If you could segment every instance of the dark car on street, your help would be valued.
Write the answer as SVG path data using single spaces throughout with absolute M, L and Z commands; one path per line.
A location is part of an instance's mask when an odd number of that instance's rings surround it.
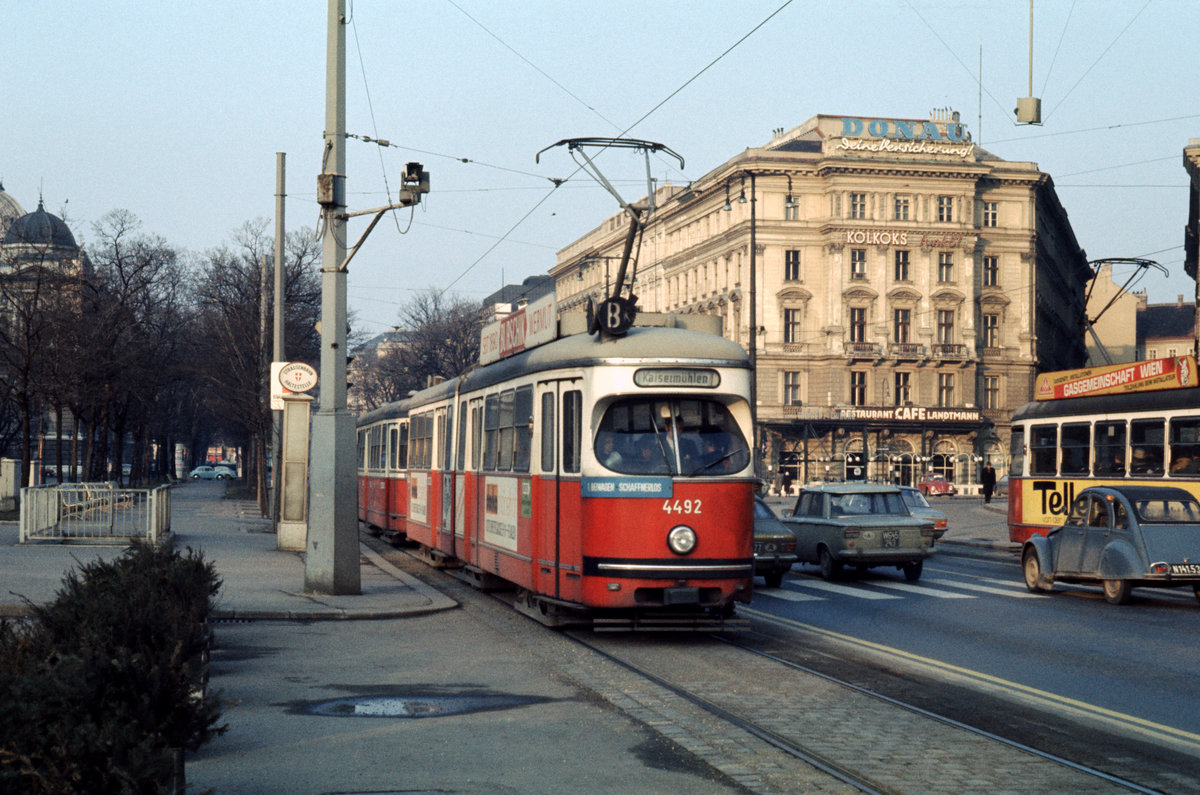
M 782 523 L 769 506 L 760 498 L 756 497 L 754 501 L 754 534 L 753 539 L 755 571 L 755 576 L 763 576 L 767 587 L 777 588 L 781 585 L 784 574 L 791 569 L 796 560 L 796 538 L 792 531 Z
M 936 531 L 935 538 L 941 538 L 948 529 L 948 518 L 945 512 L 935 509 L 917 488 L 905 486 L 899 486 L 903 498 L 911 514 L 918 518 L 927 520 L 933 523 Z
M 1134 587 L 1169 587 L 1190 586 L 1200 601 L 1200 501 L 1181 488 L 1152 486 L 1086 487 L 1071 505 L 1066 523 L 1044 535 L 1033 535 L 1024 545 L 1021 559 L 1025 583 L 1030 592 L 1049 591 L 1055 582 L 1100 584 L 1107 602 L 1126 605 Z
M 912 516 L 897 486 L 863 483 L 832 483 L 807 486 L 801 494 L 791 514 L 783 517 L 783 522 L 796 534 L 798 562 L 819 564 L 823 579 L 836 580 L 845 564 L 863 570 L 879 566 L 894 566 L 903 572 L 908 581 L 920 579 L 924 559 L 933 554 L 937 531 L 932 521 Z

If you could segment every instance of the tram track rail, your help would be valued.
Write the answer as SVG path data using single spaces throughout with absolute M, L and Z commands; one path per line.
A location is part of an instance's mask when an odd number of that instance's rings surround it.
M 656 633 L 620 635 L 579 630 L 551 631 L 535 623 L 495 614 L 509 635 L 519 626 L 537 653 L 563 665 L 564 673 L 617 708 L 685 747 L 751 792 L 813 791 L 886 793 L 1066 791 L 1164 793 L 1195 791 L 1196 777 L 1148 776 L 1142 783 L 1005 737 L 905 700 L 764 650 L 784 641 L 761 625 L 739 635 Z M 464 589 L 459 596 L 474 593 L 515 616 L 514 593 L 477 591 L 458 580 Z M 429 579 L 451 574 L 426 569 Z M 1126 765 L 1125 770 L 1143 771 L 1146 766 Z
M 763 657 L 779 664 L 825 680 L 841 687 L 915 714 L 1009 747 L 1016 751 L 1032 755 L 1134 792 L 1151 794 L 1159 791 L 1036 748 L 979 728 L 872 690 L 750 646 L 729 637 L 713 635 L 714 639 L 755 655 Z
M 758 725 L 704 698 L 674 685 L 662 678 L 601 649 L 582 637 L 586 633 L 568 632 L 567 636 L 587 649 L 632 673 L 645 679 L 701 708 L 724 721 L 754 736 L 781 751 L 814 767 L 840 781 L 850 785 L 862 792 L 883 795 L 894 791 L 859 774 L 854 770 L 799 745 L 776 732 Z M 709 635 L 719 640 L 725 640 L 719 636 Z
M 830 751 L 827 745 L 809 742 L 781 725 L 778 714 L 756 708 L 754 698 L 714 698 L 612 648 L 612 638 L 574 631 L 564 633 L 575 642 L 607 660 L 780 751 L 863 793 L 963 792 L 984 787 L 993 793 L 1035 790 L 1065 791 L 1159 793 L 1163 791 L 1007 738 L 770 653 L 726 635 L 707 635 L 707 639 L 807 678 L 910 716 L 904 721 L 860 709 L 859 719 L 876 724 L 866 732 L 879 732 L 880 721 L 890 724 L 894 731 L 916 738 L 915 743 L 938 742 L 928 736 L 931 723 L 956 736 L 953 747 L 960 747 L 966 737 L 988 750 L 974 758 L 944 759 L 916 770 L 881 772 L 879 766 L 849 748 Z M 985 782 L 992 771 L 1022 769 L 1026 772 L 1011 780 Z M 959 768 L 959 778 L 946 777 L 941 765 Z

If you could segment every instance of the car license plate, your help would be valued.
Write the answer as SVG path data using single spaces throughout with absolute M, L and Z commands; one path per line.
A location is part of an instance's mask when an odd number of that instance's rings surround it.
M 882 546 L 885 548 L 898 548 L 900 544 L 900 531 L 897 529 L 886 529 L 882 531 Z
M 1187 563 L 1183 564 L 1172 564 L 1170 568 L 1172 575 L 1200 575 L 1200 564 L 1194 563 Z

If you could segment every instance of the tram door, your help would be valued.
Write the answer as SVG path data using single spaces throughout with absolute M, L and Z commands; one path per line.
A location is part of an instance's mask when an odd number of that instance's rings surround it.
M 461 556 L 465 553 L 464 535 L 465 531 L 466 445 L 468 426 L 468 405 L 466 401 L 460 401 L 458 411 L 458 419 L 454 426 L 454 465 L 447 467 L 454 473 L 453 506 L 452 516 L 453 528 L 452 537 L 456 556 Z
M 561 432 L 560 382 L 552 381 L 537 384 L 538 426 L 539 445 L 535 456 L 536 464 L 531 468 L 539 474 L 534 480 L 533 511 L 535 574 L 538 590 L 544 593 L 553 593 L 556 598 L 561 597 L 560 561 L 560 494 L 559 479 L 561 472 L 560 440 Z
M 535 574 L 540 592 L 554 594 L 556 598 L 575 600 L 580 598 L 579 564 L 581 555 L 579 532 L 579 450 L 581 430 L 581 394 L 576 383 L 568 380 L 544 381 L 537 385 L 537 408 L 538 448 L 534 451 L 532 509 L 534 540 Z
M 438 527 L 438 533 L 442 538 L 443 543 L 438 545 L 452 556 L 458 556 L 458 546 L 455 533 L 454 508 L 455 482 L 453 460 L 453 404 L 448 408 L 437 409 L 435 416 L 439 442 L 441 449 L 435 454 L 435 465 L 441 467 L 440 520 Z
M 478 567 L 481 566 L 479 546 L 479 539 L 482 534 L 483 520 L 485 513 L 485 490 L 483 484 L 482 465 L 483 409 L 484 402 L 482 398 L 472 398 L 469 402 L 469 431 L 467 423 L 459 422 L 459 431 L 463 442 L 467 444 L 462 461 L 461 471 L 471 473 L 472 482 L 467 485 L 464 473 L 464 493 L 472 495 L 469 500 L 464 496 L 464 511 L 462 515 L 462 523 L 467 540 L 463 559 Z M 470 528 L 469 532 L 464 528 Z

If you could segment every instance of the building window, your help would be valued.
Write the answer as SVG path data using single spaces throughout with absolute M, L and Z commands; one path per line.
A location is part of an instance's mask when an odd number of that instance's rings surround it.
M 852 249 L 850 253 L 851 273 L 851 279 L 861 280 L 866 279 L 866 249 Z
M 982 346 L 985 348 L 995 348 L 999 347 L 999 314 L 987 313 L 982 316 Z
M 785 309 L 783 314 L 784 326 L 784 343 L 796 343 L 800 342 L 801 334 L 801 309 L 795 308 L 791 309 Z
M 786 203 L 784 207 L 785 213 L 785 220 L 791 221 L 795 221 L 799 220 L 799 204 L 789 195 L 790 204 Z
M 906 221 L 910 219 L 910 214 L 911 198 L 906 195 L 904 196 L 896 196 L 894 200 L 894 219 L 900 221 Z
M 954 334 L 955 310 L 937 310 L 937 343 L 943 345 L 954 344 Z
M 894 405 L 898 406 L 902 406 L 911 402 L 911 385 L 909 372 L 898 371 L 894 373 L 894 391 L 895 401 Z
M 982 222 L 984 227 L 996 227 L 998 219 L 998 211 L 996 202 L 984 202 L 983 207 Z
M 938 281 L 944 283 L 953 282 L 953 252 L 938 252 Z
M 866 219 L 866 194 L 862 193 L 850 193 L 850 217 L 853 219 Z
M 790 281 L 798 281 L 801 279 L 800 272 L 800 250 L 791 249 L 785 251 L 785 280 Z
M 983 405 L 983 409 L 997 409 L 1001 408 L 999 401 L 1000 399 L 1000 393 L 999 376 L 984 376 Z
M 953 222 L 953 197 L 943 195 L 937 197 L 937 221 L 947 223 Z
M 983 259 L 983 285 L 993 287 L 998 286 L 998 257 L 994 256 L 985 256 Z
M 849 321 L 850 331 L 850 341 L 857 343 L 865 342 L 866 316 L 867 312 L 866 308 L 860 307 L 855 307 L 850 309 L 850 317 Z
M 787 371 L 783 373 L 784 378 L 783 387 L 783 401 L 784 405 L 801 405 L 802 401 L 801 392 L 801 379 L 802 373 L 797 371 Z
M 904 344 L 909 342 L 911 322 L 911 309 L 895 309 L 893 317 L 893 330 L 894 342 L 898 344 Z
M 943 373 L 938 375 L 938 407 L 949 407 L 954 405 L 954 374 Z
M 866 383 L 867 375 L 866 371 L 850 371 L 850 404 L 854 406 L 866 406 L 867 387 Z
M 909 281 L 910 251 L 901 249 L 894 252 L 894 279 L 897 281 Z

